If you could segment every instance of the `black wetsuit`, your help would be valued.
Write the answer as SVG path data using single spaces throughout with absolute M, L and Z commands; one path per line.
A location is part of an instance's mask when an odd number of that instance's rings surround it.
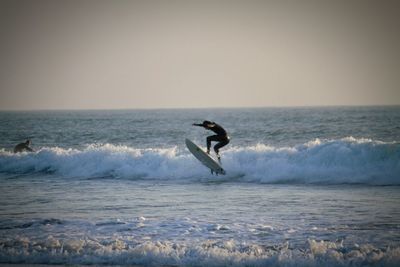
M 15 146 L 14 150 L 14 154 L 15 153 L 26 151 L 33 152 L 33 148 L 32 150 L 29 146 L 29 143 L 24 142 L 26 143 L 21 143 Z
M 205 127 L 204 128 L 212 131 L 217 134 L 216 135 L 208 136 L 206 140 L 207 140 L 207 152 L 209 152 L 211 145 L 211 141 L 219 142 L 214 146 L 214 150 L 217 155 L 219 155 L 219 149 L 226 145 L 230 142 L 230 139 L 225 130 L 225 129 L 218 124 L 214 122 L 209 123 L 211 124 L 195 124 L 193 125 Z

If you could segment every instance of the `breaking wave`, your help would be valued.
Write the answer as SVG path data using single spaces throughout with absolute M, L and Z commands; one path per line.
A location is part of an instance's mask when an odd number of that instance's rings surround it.
M 227 172 L 226 178 L 236 177 L 235 181 L 245 182 L 268 183 L 328 184 L 400 185 L 400 144 L 396 142 L 383 142 L 366 139 L 357 139 L 349 137 L 338 140 L 316 140 L 303 144 L 291 147 L 276 147 L 263 144 L 245 147 L 231 147 L 223 150 L 223 165 Z M 34 153 L 26 153 L 14 154 L 4 150 L 0 150 L 0 173 L 17 176 L 22 174 L 49 173 L 68 178 L 76 177 L 81 178 L 97 178 L 102 177 L 128 179 L 157 179 L 168 180 L 185 179 L 189 181 L 198 181 L 200 177 L 212 177 L 208 170 L 203 166 L 185 149 L 176 147 L 170 148 L 156 148 L 140 149 L 131 147 L 108 144 L 99 145 L 93 144 L 83 149 L 65 149 L 57 147 L 45 147 Z
M 289 243 L 271 246 L 241 243 L 233 240 L 220 241 L 210 240 L 192 243 L 178 243 L 167 241 L 146 241 L 137 243 L 133 240 L 114 239 L 110 240 L 102 240 L 87 238 L 76 239 L 70 238 L 61 239 L 49 236 L 42 240 L 35 240 L 25 237 L 21 237 L 11 240 L 0 241 L 0 262 L 14 263 L 61 264 L 73 265 L 78 264 L 145 266 L 356 266 L 398 266 L 400 259 L 400 248 L 389 248 L 382 249 L 366 244 L 362 245 L 346 246 L 340 242 L 318 241 L 310 239 L 303 248 L 291 248 Z

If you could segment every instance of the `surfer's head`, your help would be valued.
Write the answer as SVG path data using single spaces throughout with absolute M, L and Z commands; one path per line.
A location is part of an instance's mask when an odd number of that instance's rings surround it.
M 29 146 L 31 142 L 29 139 L 27 140 L 26 140 L 25 144 Z
M 206 126 L 211 125 L 209 124 L 214 124 L 210 121 L 207 120 L 203 121 L 203 125 Z

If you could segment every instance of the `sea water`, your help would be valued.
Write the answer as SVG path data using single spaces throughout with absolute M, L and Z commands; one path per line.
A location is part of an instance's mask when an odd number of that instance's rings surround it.
M 0 112 L 0 263 L 82 265 L 195 266 L 400 266 L 400 107 L 316 107 L 311 108 L 207 109 L 83 111 Z M 214 176 L 189 153 L 184 144 L 185 137 L 204 147 L 206 136 L 213 133 L 191 125 L 204 120 L 214 121 L 225 127 L 231 138 L 230 144 L 221 149 L 222 163 L 227 172 L 226 176 Z M 13 146 L 30 138 L 35 153 L 12 153 Z

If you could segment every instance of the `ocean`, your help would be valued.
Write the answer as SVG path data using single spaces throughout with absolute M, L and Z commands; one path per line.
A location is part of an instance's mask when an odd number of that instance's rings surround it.
M 400 266 L 400 106 L 383 107 L 347 107 L 199 109 L 124 110 L 0 112 L 0 264 L 9 264 L 155 266 Z M 185 146 L 185 137 L 205 148 L 205 138 L 213 133 L 191 125 L 204 120 L 216 121 L 227 130 L 231 138 L 230 144 L 221 149 L 222 164 L 228 174 L 215 176 L 191 155 Z M 13 146 L 30 138 L 35 152 L 12 153 Z

